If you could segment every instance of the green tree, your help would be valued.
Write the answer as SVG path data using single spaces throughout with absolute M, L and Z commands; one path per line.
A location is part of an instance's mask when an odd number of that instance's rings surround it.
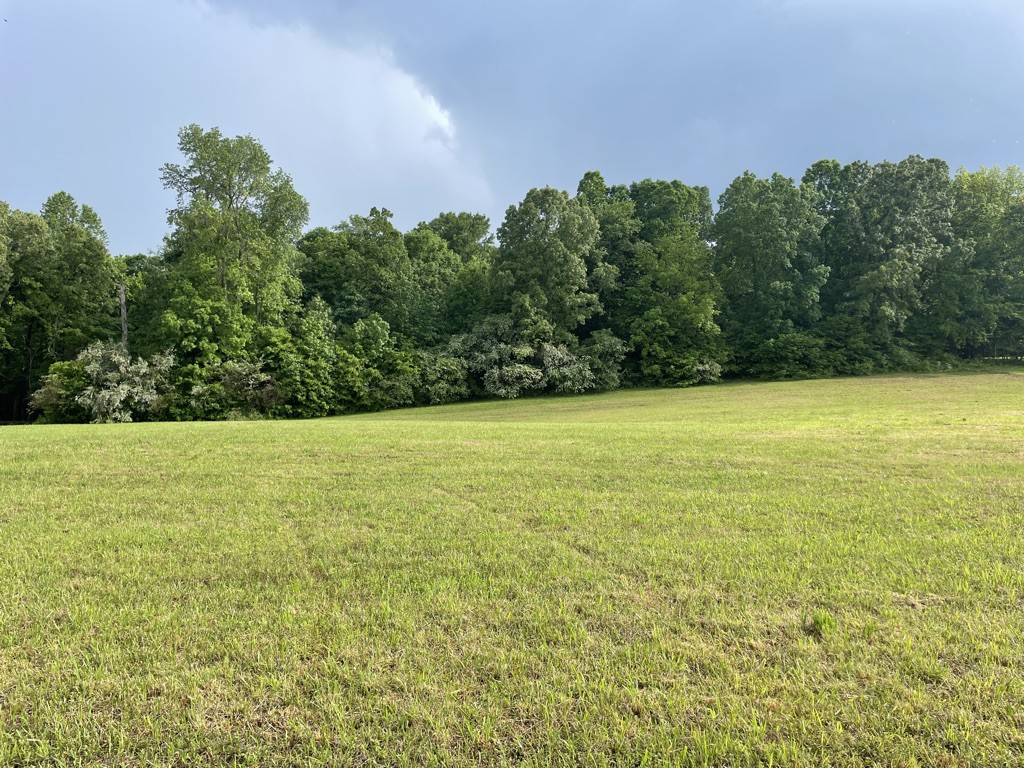
M 455 284 L 466 265 L 460 256 L 449 248 L 448 243 L 431 229 L 422 225 L 404 234 L 404 240 L 411 266 L 411 288 L 409 292 L 409 334 L 417 345 L 428 346 L 439 344 L 449 327 L 450 304 L 454 299 Z
M 943 295 L 930 291 L 931 315 L 936 317 L 962 355 L 972 356 L 1024 351 L 1024 241 L 1020 224 L 1024 200 L 1024 171 L 1015 166 L 1006 169 L 984 168 L 971 172 L 961 169 L 953 180 L 952 228 L 956 239 L 971 246 L 952 249 L 961 259 L 946 270 Z
M 941 277 L 956 272 L 967 255 L 964 244 L 956 243 L 951 225 L 953 196 L 948 166 L 941 160 L 912 156 L 898 163 L 885 162 L 872 166 L 862 162 L 843 166 L 832 160 L 814 164 L 803 179 L 821 194 L 819 209 L 826 217 L 819 251 L 831 274 L 820 295 L 827 319 L 821 331 L 843 348 L 848 364 L 856 370 L 912 364 L 914 344 L 905 333 L 907 322 L 917 313 L 926 312 L 929 286 L 940 294 L 946 289 Z
M 679 181 L 645 180 L 628 186 L 608 186 L 599 172 L 588 172 L 580 182 L 577 195 L 597 217 L 601 231 L 597 249 L 612 278 L 595 282 L 605 315 L 591 320 L 590 331 L 605 327 L 627 341 L 627 363 L 630 376 L 646 384 L 681 385 L 714 379 L 718 374 L 719 330 L 715 320 L 719 290 L 711 269 L 710 252 L 706 237 L 711 207 L 707 188 L 688 186 Z
M 169 307 L 169 264 L 162 254 L 134 254 L 115 258 L 118 274 L 126 283 L 127 313 L 129 336 L 129 347 L 134 355 L 149 356 L 163 351 L 171 345 L 166 337 L 163 319 Z
M 671 181 L 646 179 L 629 185 L 629 195 L 635 205 L 636 214 L 641 223 L 640 238 L 652 244 L 666 236 L 677 236 L 689 232 L 694 232 L 703 239 L 707 239 L 712 220 L 712 208 L 709 190 L 704 187 L 691 187 L 677 180 Z
M 587 262 L 597 244 L 599 229 L 597 220 L 587 207 L 564 192 L 550 188 L 532 189 L 518 206 L 510 206 L 498 234 L 500 245 L 493 262 L 493 281 L 496 288 L 496 311 L 513 315 L 521 332 L 548 338 L 566 338 L 582 323 L 601 309 L 597 295 L 589 289 Z
M 179 151 L 185 156 L 185 164 L 166 164 L 162 170 L 163 185 L 177 194 L 177 207 L 169 212 L 168 220 L 173 229 L 167 243 L 169 307 L 163 316 L 167 335 L 183 360 L 203 365 L 213 361 L 253 354 L 251 347 L 257 325 L 283 325 L 285 315 L 297 300 L 301 287 L 297 274 L 297 251 L 293 245 L 308 217 L 308 203 L 294 190 L 289 175 L 273 168 L 270 156 L 252 136 L 224 137 L 217 128 L 207 131 L 193 124 L 179 131 Z
M 590 171 L 585 174 L 577 187 L 577 198 L 595 217 L 598 223 L 599 237 L 587 260 L 589 289 L 596 294 L 603 309 L 603 313 L 592 315 L 584 329 L 588 334 L 605 328 L 624 335 L 631 319 L 623 316 L 623 286 L 631 284 L 635 278 L 635 255 L 641 223 L 636 216 L 636 206 L 623 185 L 609 187 L 600 172 Z
M 722 326 L 735 358 L 735 368 L 745 372 L 772 373 L 770 361 L 774 341 L 785 335 L 808 332 L 820 316 L 819 293 L 829 274 L 829 268 L 819 262 L 818 237 L 825 220 L 817 210 L 818 194 L 810 185 L 795 186 L 793 180 L 775 173 L 770 179 L 761 179 L 748 172 L 737 178 L 719 198 L 719 210 L 714 220 L 715 270 L 723 292 Z M 804 373 L 815 373 L 816 364 L 809 360 Z
M 6 333 L 13 301 L 9 296 L 13 278 L 13 270 L 11 266 L 10 241 L 9 235 L 11 212 L 10 207 L 6 202 L 0 201 L 0 353 L 9 348 Z
M 386 209 L 372 208 L 368 216 L 352 216 L 332 230 L 318 228 L 305 235 L 298 245 L 304 256 L 301 275 L 307 296 L 319 295 L 329 306 L 338 322 L 350 325 L 375 313 L 380 315 L 395 333 L 409 332 L 409 310 L 413 285 L 413 270 L 403 235 L 391 223 L 392 213 Z
M 294 244 L 308 218 L 308 203 L 294 190 L 289 175 L 273 167 L 269 154 L 252 136 L 224 137 L 217 128 L 206 131 L 194 124 L 180 130 L 178 147 L 186 162 L 162 167 L 162 184 L 176 193 L 177 205 L 167 216 L 173 229 L 165 244 L 166 280 L 166 307 L 162 316 L 162 338 L 179 359 L 178 380 L 183 406 L 173 413 L 182 418 L 223 414 L 229 405 L 215 398 L 222 392 L 223 364 L 228 361 L 258 363 L 290 340 L 292 318 L 301 311 L 301 283 L 298 273 L 299 254 Z
M 105 234 L 97 216 L 88 206 L 79 206 L 69 194 L 57 193 L 46 201 L 41 215 L 12 210 L 5 204 L 0 212 L 0 353 L 0 418 L 19 419 L 26 417 L 29 397 L 53 362 L 72 359 L 91 342 L 111 337 L 116 327 L 115 271 L 106 247 Z
M 412 404 L 421 380 L 414 353 L 392 335 L 388 323 L 378 315 L 372 313 L 346 330 L 342 340 L 343 347 L 347 355 L 348 370 L 343 372 L 348 386 L 342 395 L 352 410 L 379 410 Z
M 446 212 L 418 227 L 431 230 L 445 241 L 451 251 L 459 256 L 464 264 L 476 259 L 488 259 L 495 249 L 494 238 L 490 231 L 490 220 L 482 214 Z
M 639 375 L 645 383 L 663 386 L 680 386 L 717 380 L 720 369 L 720 331 L 715 319 L 720 292 L 711 268 L 710 248 L 691 233 L 687 235 L 666 235 L 654 246 L 640 242 L 636 255 L 636 277 L 626 289 L 624 305 L 631 319 L 627 339 L 639 357 Z

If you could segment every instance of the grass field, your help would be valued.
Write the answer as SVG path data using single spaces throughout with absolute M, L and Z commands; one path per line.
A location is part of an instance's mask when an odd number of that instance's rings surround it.
M 566 765 L 1006 766 L 1024 764 L 1024 375 L 991 373 L 756 384 L 458 405 L 316 421 L 0 428 L 0 765 Z

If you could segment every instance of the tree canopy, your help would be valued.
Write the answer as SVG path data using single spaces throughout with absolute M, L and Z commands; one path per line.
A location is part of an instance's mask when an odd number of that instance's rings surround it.
M 506 397 L 642 385 L 685 386 L 732 376 L 783 378 L 945 367 L 980 358 L 1024 358 L 1024 172 L 1016 168 L 950 172 L 943 160 L 912 156 L 895 163 L 816 161 L 800 180 L 743 173 L 719 196 L 716 211 L 708 189 L 675 180 L 647 179 L 610 185 L 598 170 L 585 173 L 574 194 L 549 187 L 530 189 L 496 227 L 480 213 L 448 211 L 403 233 L 384 206 L 345 216 L 336 226 L 309 229 L 307 202 L 257 139 L 189 125 L 178 133 L 179 162 L 163 165 L 159 179 L 176 197 L 164 243 L 151 254 L 110 255 L 101 217 L 63 191 L 53 194 L 36 213 L 16 210 L 0 200 L 0 421 L 33 418 L 55 421 L 312 416 L 488 396 Z

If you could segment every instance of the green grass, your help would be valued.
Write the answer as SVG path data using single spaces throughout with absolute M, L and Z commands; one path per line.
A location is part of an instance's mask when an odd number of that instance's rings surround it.
M 0 765 L 793 765 L 999 766 L 1024 763 L 1024 376 L 993 373 L 758 384 L 469 404 L 317 421 L 0 428 Z

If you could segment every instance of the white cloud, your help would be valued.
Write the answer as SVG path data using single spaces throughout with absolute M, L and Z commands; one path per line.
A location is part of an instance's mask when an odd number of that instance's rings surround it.
M 364 213 L 372 205 L 389 206 L 405 226 L 449 208 L 482 208 L 490 203 L 490 190 L 470 151 L 461 145 L 453 116 L 384 49 L 335 44 L 304 25 L 257 25 L 240 13 L 217 9 L 203 0 L 112 0 L 88 4 L 75 0 L 16 0 L 5 4 L 5 14 L 19 30 L 0 42 L 0 64 L 6 72 L 22 72 L 5 96 L 5 110 L 18 118 L 0 123 L 0 164 L 6 169 L 0 198 L 49 183 L 39 199 L 21 207 L 37 207 L 48 193 L 64 187 L 101 212 L 116 250 L 158 246 L 167 198 L 159 188 L 158 165 L 176 159 L 176 130 L 193 121 L 205 127 L 219 126 L 225 134 L 250 133 L 264 144 L 279 165 L 293 175 L 297 189 L 310 199 L 315 224 L 332 224 L 352 213 Z

